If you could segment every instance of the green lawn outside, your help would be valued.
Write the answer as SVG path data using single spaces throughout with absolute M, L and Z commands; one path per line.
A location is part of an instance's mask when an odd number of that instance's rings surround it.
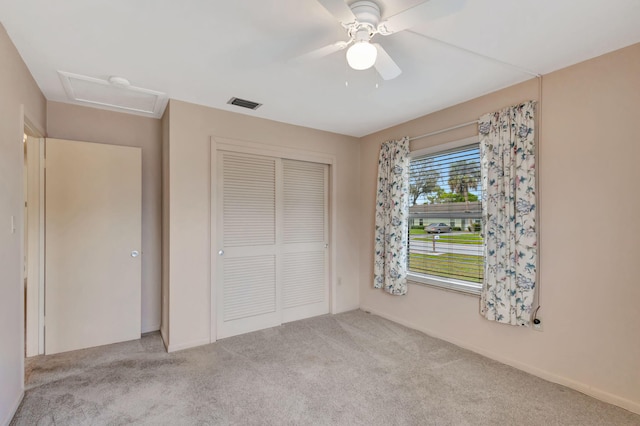
M 475 245 L 482 244 L 483 240 L 480 233 L 467 233 L 465 234 L 459 234 L 451 235 L 443 234 L 439 235 L 439 242 L 447 242 L 459 244 L 464 244 Z M 433 235 L 430 236 L 422 238 L 420 237 L 414 238 L 414 240 L 419 241 L 433 241 Z
M 484 262 L 481 256 L 445 253 L 437 256 L 418 253 L 410 253 L 409 270 L 413 272 L 427 274 L 447 278 L 458 279 L 478 283 L 482 283 L 484 270 Z

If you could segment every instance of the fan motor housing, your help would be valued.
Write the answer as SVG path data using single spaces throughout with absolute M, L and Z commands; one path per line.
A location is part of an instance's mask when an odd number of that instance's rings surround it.
M 375 29 L 380 21 L 381 13 L 379 6 L 375 3 L 371 1 L 362 0 L 354 3 L 350 7 L 352 12 L 355 16 L 358 23 L 363 24 L 369 24 Z

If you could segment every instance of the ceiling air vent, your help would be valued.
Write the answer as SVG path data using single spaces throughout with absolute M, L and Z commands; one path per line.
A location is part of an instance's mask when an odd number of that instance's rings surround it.
M 233 105 L 239 106 L 241 107 L 250 109 L 255 110 L 261 106 L 262 104 L 251 101 L 238 98 L 234 97 L 233 97 L 226 103 Z

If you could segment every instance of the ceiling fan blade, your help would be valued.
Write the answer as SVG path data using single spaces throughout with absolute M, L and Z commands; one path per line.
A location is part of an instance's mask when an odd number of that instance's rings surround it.
M 327 11 L 337 18 L 339 22 L 344 23 L 350 23 L 356 20 L 355 16 L 347 4 L 342 0 L 317 0 Z
M 333 53 L 346 48 L 349 43 L 344 41 L 338 41 L 338 42 L 331 44 L 309 52 L 299 56 L 291 60 L 291 62 L 296 63 L 301 63 L 318 59 L 329 55 Z
M 390 80 L 395 78 L 403 72 L 383 48 L 379 43 L 373 43 L 377 50 L 377 56 L 376 61 L 374 65 L 376 69 L 381 76 L 385 80 Z
M 378 27 L 381 34 L 386 35 L 395 33 L 453 13 L 459 10 L 463 7 L 467 0 L 450 0 L 446 1 L 438 0 L 428 0 L 403 11 L 384 20 Z

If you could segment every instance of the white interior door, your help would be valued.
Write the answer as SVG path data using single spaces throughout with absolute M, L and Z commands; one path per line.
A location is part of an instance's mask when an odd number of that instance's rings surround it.
M 282 276 L 283 312 L 283 322 L 287 322 L 329 313 L 328 253 L 328 166 L 323 164 L 291 160 L 282 160 L 283 172 L 283 239 L 282 256 L 283 272 Z
M 217 191 L 218 197 L 216 230 L 218 253 L 216 277 L 217 289 L 217 339 L 279 325 L 284 322 L 329 313 L 328 256 L 328 166 L 323 164 L 221 151 L 217 155 Z
M 46 239 L 45 284 L 45 353 L 50 354 L 140 338 L 141 329 L 141 262 L 139 252 L 141 245 L 141 150 L 137 148 L 51 139 L 46 139 L 45 226 Z

